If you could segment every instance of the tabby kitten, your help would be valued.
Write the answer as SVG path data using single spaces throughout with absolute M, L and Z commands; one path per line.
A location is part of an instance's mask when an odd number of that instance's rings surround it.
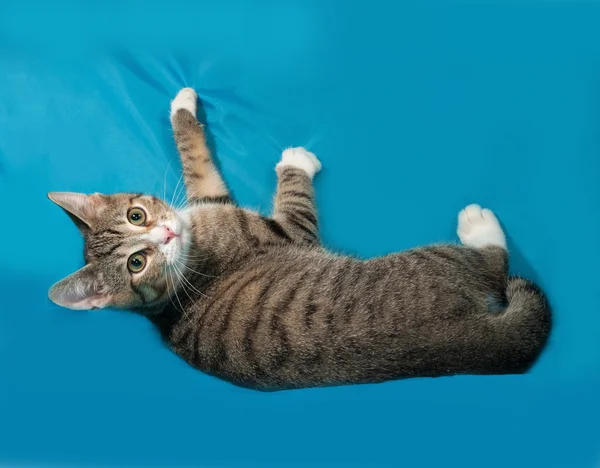
M 458 235 L 463 245 L 432 245 L 365 261 L 328 252 L 319 243 L 312 179 L 322 166 L 314 155 L 302 148 L 286 149 L 277 165 L 278 183 L 273 216 L 267 217 L 235 205 L 207 149 L 203 128 L 196 119 L 197 94 L 191 88 L 182 89 L 171 104 L 171 119 L 177 147 L 181 156 L 189 206 L 177 211 L 157 198 L 143 194 L 89 195 L 70 193 L 49 193 L 49 198 L 63 208 L 76 223 L 85 238 L 85 267 L 52 286 L 48 297 L 57 304 L 74 309 L 112 307 L 132 309 L 149 317 L 159 328 L 172 350 L 198 369 L 241 386 L 265 390 L 376 382 L 420 376 L 523 373 L 531 367 L 545 344 L 551 327 L 550 307 L 542 291 L 530 281 L 506 275 L 508 263 L 505 236 L 493 212 L 472 204 L 458 214 Z

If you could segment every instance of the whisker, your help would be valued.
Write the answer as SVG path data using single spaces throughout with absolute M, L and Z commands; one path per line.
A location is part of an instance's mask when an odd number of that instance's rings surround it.
M 185 175 L 188 170 L 191 168 L 182 161 L 182 175 L 184 180 L 184 184 L 182 186 L 183 190 L 179 193 L 178 197 L 179 196 L 183 195 L 183 200 L 179 201 L 178 200 L 176 196 L 175 201 L 174 203 L 179 206 L 181 206 L 185 204 L 190 197 L 187 194 L 187 188 L 185 180 Z
M 176 207 L 175 206 L 175 211 L 181 211 L 186 208 L 190 206 L 189 204 L 189 200 L 191 199 L 200 192 L 202 191 L 202 187 L 199 187 L 190 194 L 188 194 L 186 198 Z
M 173 300 L 173 299 L 175 291 L 174 281 L 173 284 L 173 293 L 169 293 L 169 300 L 172 306 L 177 310 L 178 310 L 176 305 Z M 167 275 L 167 285 L 168 283 L 169 275 L 168 277 Z M 180 310 L 180 312 L 184 313 L 184 312 Z M 173 281 L 172 277 L 171 280 L 172 281 Z
M 168 282 L 169 277 L 166 275 L 165 274 L 166 278 L 167 292 L 169 301 L 173 307 L 177 310 L 177 308 L 173 301 L 173 295 L 170 291 L 169 284 L 169 280 Z
M 205 298 L 209 297 L 203 293 L 196 288 L 175 265 L 174 264 L 174 268 L 178 271 L 180 275 L 180 279 L 188 285 L 192 290 L 193 291 Z M 191 296 L 190 299 L 192 299 Z
M 180 258 L 189 259 L 206 259 L 210 258 L 210 255 L 206 254 L 198 253 L 199 254 L 181 253 L 179 255 Z
M 172 206 L 176 195 L 178 192 L 180 188 L 180 184 L 183 178 L 183 170 L 180 175 L 173 193 L 171 199 L 170 205 Z
M 169 169 L 171 166 L 173 159 L 174 158 L 171 158 L 166 168 L 164 176 L 163 196 L 163 200 L 167 201 L 166 200 L 166 194 L 167 180 L 167 176 Z
M 184 292 L 193 303 L 193 299 L 187 291 L 185 284 L 185 282 L 181 280 L 185 280 L 185 279 L 181 273 L 174 264 L 173 266 L 175 271 L 176 271 L 176 275 L 178 276 L 178 280 L 180 283 Z
M 206 277 L 212 278 L 216 278 L 217 276 L 205 274 L 195 270 L 191 268 L 187 265 L 184 263 L 177 260 L 176 261 L 176 262 L 192 272 L 199 275 Z
M 184 313 L 184 309 L 177 293 L 174 280 L 172 276 L 172 272 L 170 271 L 169 270 L 169 274 L 173 283 L 175 297 L 176 297 L 179 304 L 181 308 L 180 310 L 183 314 Z

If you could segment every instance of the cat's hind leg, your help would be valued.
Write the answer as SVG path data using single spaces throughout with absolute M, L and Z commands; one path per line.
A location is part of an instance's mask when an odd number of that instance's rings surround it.
M 491 210 L 487 209 L 483 209 L 478 205 L 472 204 L 461 210 L 458 216 L 458 224 L 457 233 L 462 243 L 467 246 L 476 248 L 480 248 L 490 246 L 497 246 L 506 249 L 506 239 L 503 231 L 497 218 Z
M 478 271 L 476 277 L 483 277 L 488 278 L 485 282 L 487 286 L 494 285 L 492 288 L 498 297 L 504 296 L 508 271 L 508 253 L 506 249 L 506 238 L 498 220 L 494 213 L 488 209 L 482 209 L 479 205 L 473 204 L 461 210 L 458 216 L 458 224 L 457 233 L 461 241 L 465 246 L 477 250 L 478 256 L 469 256 L 475 261 L 472 265 L 473 271 Z
M 488 209 L 482 209 L 480 205 L 472 204 L 459 211 L 457 233 L 461 241 L 467 249 L 462 248 L 462 266 L 469 266 L 463 271 L 468 275 L 470 286 L 474 291 L 478 289 L 480 293 L 485 294 L 487 305 L 487 311 L 503 310 L 506 305 L 506 292 L 508 276 L 508 253 L 506 247 L 506 238 L 498 220 L 494 213 Z

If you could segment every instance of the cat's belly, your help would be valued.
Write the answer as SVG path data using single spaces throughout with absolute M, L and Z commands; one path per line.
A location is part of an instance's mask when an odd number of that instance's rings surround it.
M 259 258 L 218 282 L 207 293 L 208 297 L 191 306 L 191 318 L 174 333 L 174 348 L 187 360 L 202 370 L 242 385 L 255 388 L 272 389 L 380 381 L 416 375 L 441 375 L 471 370 L 473 355 L 483 344 L 476 341 L 466 343 L 478 324 L 469 319 L 478 310 L 485 306 L 485 295 L 458 266 L 437 264 L 421 251 L 407 252 L 369 261 L 340 257 L 315 249 L 305 252 L 299 250 L 281 251 Z

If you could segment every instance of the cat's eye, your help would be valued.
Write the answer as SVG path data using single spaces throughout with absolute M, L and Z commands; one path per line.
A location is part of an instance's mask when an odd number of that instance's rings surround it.
M 141 252 L 136 252 L 129 257 L 127 264 L 129 271 L 133 273 L 138 273 L 142 271 L 145 267 L 147 262 L 145 255 Z
M 145 224 L 147 216 L 145 211 L 141 208 L 135 207 L 128 210 L 127 216 L 130 223 L 136 226 L 141 226 Z

